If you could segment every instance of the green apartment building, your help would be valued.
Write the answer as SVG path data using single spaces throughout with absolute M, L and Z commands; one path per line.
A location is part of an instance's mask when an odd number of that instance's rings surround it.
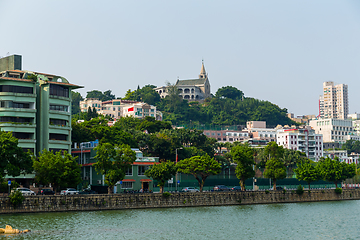
M 0 59 L 0 129 L 7 132 L 12 132 L 15 137 L 19 139 L 19 146 L 36 154 L 45 149 L 56 152 L 65 150 L 71 153 L 71 90 L 82 87 L 70 83 L 63 77 L 56 75 L 21 70 L 21 55 L 13 55 Z

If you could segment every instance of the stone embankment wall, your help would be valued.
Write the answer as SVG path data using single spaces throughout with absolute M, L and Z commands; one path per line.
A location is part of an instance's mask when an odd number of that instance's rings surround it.
M 360 189 L 344 189 L 342 194 L 336 194 L 333 188 L 326 190 L 312 190 L 311 192 L 305 191 L 302 195 L 298 195 L 295 191 L 289 190 L 285 192 L 281 191 L 272 191 L 222 192 L 186 193 L 173 193 L 167 197 L 162 194 L 158 193 L 124 194 L 115 194 L 111 195 L 101 194 L 97 195 L 43 196 L 30 196 L 26 197 L 23 203 L 16 208 L 11 205 L 8 197 L 4 196 L 0 197 L 0 213 L 18 213 L 76 211 L 106 210 L 123 209 L 153 208 L 172 207 L 220 206 L 229 205 L 263 204 L 276 203 L 314 202 L 319 201 L 350 200 L 355 200 L 360 199 Z

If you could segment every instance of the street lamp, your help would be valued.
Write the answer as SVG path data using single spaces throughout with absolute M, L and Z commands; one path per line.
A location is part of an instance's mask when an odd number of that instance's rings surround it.
M 178 161 L 178 155 L 177 150 L 180 149 L 180 150 L 184 148 L 181 147 L 180 148 L 176 148 L 176 165 Z M 177 191 L 178 181 L 178 174 L 176 171 L 176 184 L 175 182 L 176 187 L 176 191 Z

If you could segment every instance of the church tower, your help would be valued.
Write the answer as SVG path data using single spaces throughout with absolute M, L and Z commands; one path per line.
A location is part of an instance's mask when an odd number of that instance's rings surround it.
M 204 61 L 202 61 L 202 65 L 199 77 L 199 79 L 206 79 L 207 77 L 207 76 L 204 65 Z

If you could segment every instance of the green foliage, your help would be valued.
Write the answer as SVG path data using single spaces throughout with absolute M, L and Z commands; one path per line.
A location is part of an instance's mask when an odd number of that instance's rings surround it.
M 125 144 L 117 145 L 113 145 L 109 143 L 99 144 L 94 150 L 96 150 L 96 154 L 95 159 L 98 161 L 92 165 L 99 174 L 105 175 L 105 182 L 108 186 L 108 193 L 111 194 L 113 188 L 117 182 L 123 180 L 125 176 L 126 171 L 136 159 L 136 155 L 134 151 L 131 150 L 130 146 Z
M 3 178 L 7 173 L 7 175 L 15 177 L 20 175 L 22 173 L 32 173 L 32 163 L 31 158 L 29 153 L 24 152 L 22 148 L 18 147 L 18 139 L 12 136 L 12 133 L 3 131 L 0 130 L 0 181 L 1 183 Z
M 336 194 L 342 194 L 342 188 L 336 188 L 335 191 Z
M 284 153 L 284 149 L 283 147 L 278 145 L 277 143 L 273 141 L 274 142 L 269 142 L 265 148 L 265 152 L 263 153 L 267 156 L 270 156 L 270 158 L 275 158 L 279 159 L 283 158 Z
M 168 162 L 163 162 L 159 164 L 155 164 L 149 169 L 145 171 L 145 175 L 148 177 L 153 178 L 153 179 L 158 181 L 158 186 L 160 187 L 160 191 L 162 194 L 165 183 L 169 180 L 170 178 L 176 174 L 177 169 L 174 163 L 172 162 L 166 161 Z
M 153 89 L 157 87 L 155 86 L 151 85 L 147 85 L 140 89 L 139 87 L 137 90 L 132 91 L 129 89 L 126 93 L 124 98 L 122 99 L 127 100 L 141 101 L 147 103 L 151 105 L 157 105 L 155 104 L 161 101 L 160 95 Z
M 71 108 L 71 113 L 72 115 L 76 115 L 80 113 L 80 101 L 83 101 L 84 100 L 80 93 L 72 91 L 71 92 L 71 98 L 72 100 L 71 105 L 72 103 Z
M 15 191 L 13 192 L 9 195 L 9 198 L 11 204 L 12 204 L 14 208 L 16 208 L 23 202 L 25 198 L 24 197 L 20 191 Z
M 298 168 L 294 170 L 296 174 L 296 178 L 299 180 L 302 180 L 307 182 L 310 190 L 310 184 L 311 182 L 319 180 L 321 177 L 318 168 L 316 168 L 312 163 L 311 165 L 310 161 L 308 161 L 298 164 Z
M 235 100 L 241 100 L 244 94 L 243 93 L 243 92 L 234 87 L 230 86 L 225 86 L 227 87 L 222 87 L 218 89 L 215 95 L 218 98 L 227 98 Z
M 247 179 L 255 176 L 255 172 L 253 168 L 255 164 L 254 160 L 253 159 L 254 152 L 252 148 L 248 145 L 243 144 L 236 146 L 231 149 L 231 153 L 233 161 L 237 164 L 235 171 L 237 178 L 240 179 L 240 184 L 242 192 L 243 191 L 245 190 L 245 180 Z
M 302 184 L 298 185 L 296 192 L 298 195 L 302 195 L 304 192 L 302 185 L 300 185 Z
M 81 182 L 80 167 L 76 161 L 77 157 L 73 157 L 64 150 L 63 155 L 60 150 L 55 155 L 52 150 L 51 152 L 44 149 L 42 153 L 40 153 L 38 159 L 33 155 L 33 167 L 35 171 L 35 180 L 45 185 L 50 184 L 54 187 L 54 191 L 56 191 L 61 187 L 74 187 Z
M 264 176 L 267 178 L 271 178 L 274 184 L 273 187 L 274 191 L 276 188 L 276 180 L 285 178 L 286 176 L 286 168 L 281 160 L 276 158 L 272 158 L 266 162 L 266 168 L 264 172 Z
M 35 83 L 37 80 L 37 76 L 34 74 L 30 74 L 26 77 L 29 79 L 33 80 Z
M 87 92 L 87 94 L 86 98 L 95 98 L 100 100 L 101 101 L 106 101 L 110 100 L 115 99 L 115 95 L 111 94 L 111 90 L 108 90 L 103 93 L 102 92 L 97 90 L 95 90 Z
M 351 152 L 360 153 L 360 141 L 351 140 L 347 140 L 346 143 L 343 144 L 342 147 L 343 150 L 347 150 L 347 153 L 350 154 Z
M 186 174 L 190 174 L 194 176 L 198 182 L 200 187 L 200 192 L 202 192 L 204 183 L 208 176 L 218 174 L 221 170 L 221 165 L 213 158 L 206 154 L 207 155 L 201 156 L 196 156 L 182 160 L 176 164 L 178 171 L 183 173 Z
M 165 198 L 169 198 L 171 195 L 172 194 L 168 192 L 164 192 L 163 194 L 162 192 L 162 196 Z
M 268 194 L 269 194 L 269 190 L 265 190 L 265 193 Z
M 337 157 L 333 160 L 328 157 L 327 158 L 320 160 L 317 166 L 319 172 L 321 177 L 325 180 L 334 182 L 337 189 L 337 183 L 341 181 L 346 179 L 351 178 L 356 175 L 356 166 L 354 163 L 350 164 L 346 164 L 345 162 L 340 163 Z

